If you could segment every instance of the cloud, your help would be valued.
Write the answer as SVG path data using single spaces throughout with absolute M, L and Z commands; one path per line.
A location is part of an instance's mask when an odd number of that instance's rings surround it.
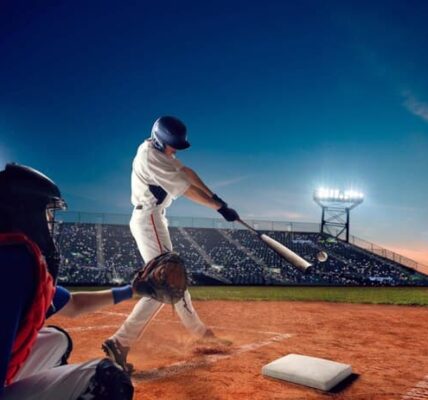
M 428 103 L 423 102 L 419 101 L 416 97 L 409 92 L 405 92 L 404 95 L 405 98 L 403 103 L 406 109 L 413 114 L 421 118 L 427 122 L 428 122 Z
M 309 222 L 313 222 L 313 215 L 308 213 L 291 210 L 287 210 L 283 208 L 268 208 L 257 211 L 259 212 L 249 212 L 244 215 L 249 218 L 269 220 L 287 222 L 302 222 L 306 223 Z
M 375 202 L 373 201 L 370 205 L 371 208 L 376 209 L 384 210 L 388 210 L 391 212 L 413 213 L 420 212 L 420 211 L 424 211 L 427 209 L 423 205 L 419 206 L 410 206 L 398 204 L 392 204 L 384 202 Z
M 216 188 L 228 186 L 235 184 L 244 180 L 248 178 L 250 176 L 246 175 L 248 176 L 242 176 L 228 179 L 220 181 L 215 182 L 210 185 L 211 187 L 216 189 Z

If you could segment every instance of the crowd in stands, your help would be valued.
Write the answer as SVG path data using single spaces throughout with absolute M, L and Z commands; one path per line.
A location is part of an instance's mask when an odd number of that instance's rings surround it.
M 56 227 L 58 240 L 64 260 L 73 260 L 73 266 L 77 267 L 96 266 L 97 262 L 96 226 L 93 224 L 74 224 L 64 223 Z
M 355 246 L 319 233 L 305 233 L 270 231 L 264 232 L 297 253 L 313 264 L 312 272 L 304 274 L 280 257 L 257 238 L 255 234 L 247 230 L 233 230 L 206 228 L 170 228 L 171 238 L 175 251 L 181 255 L 184 260 L 193 284 L 198 282 L 197 277 L 206 276 L 211 278 L 217 276 L 234 285 L 315 285 L 368 286 L 427 285 L 428 281 L 426 277 L 395 262 L 383 258 Z M 59 279 L 61 283 L 71 285 L 112 285 L 130 282 L 136 270 L 142 266 L 143 262 L 128 227 L 123 225 L 100 225 L 84 223 L 63 223 L 56 228 L 63 259 Z M 322 249 L 330 255 L 325 263 L 317 262 L 316 255 Z
M 263 271 L 262 266 L 259 265 L 244 252 L 235 245 L 217 230 L 208 228 L 187 228 L 186 231 L 203 249 L 209 256 L 214 264 L 223 267 L 222 271 L 222 275 L 234 284 L 264 285 Z
M 62 265 L 59 281 L 63 283 L 81 285 L 91 285 L 95 283 L 101 285 L 120 284 L 130 281 L 136 270 L 143 265 L 143 261 L 134 242 L 133 238 L 127 227 L 119 225 L 76 224 L 64 223 L 57 227 L 58 242 L 61 249 Z
M 186 265 L 190 267 L 193 273 L 202 273 L 207 272 L 211 269 L 209 262 L 205 260 L 201 252 L 197 249 L 193 243 L 186 239 L 181 230 L 177 228 L 170 228 L 170 233 L 171 239 L 173 246 L 173 250 L 179 254 L 183 259 Z

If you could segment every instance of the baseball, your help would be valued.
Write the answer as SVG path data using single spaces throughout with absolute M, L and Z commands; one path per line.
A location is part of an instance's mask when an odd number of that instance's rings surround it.
M 325 262 L 328 258 L 328 254 L 326 252 L 322 251 L 321 251 L 319 252 L 318 252 L 316 257 L 319 262 Z

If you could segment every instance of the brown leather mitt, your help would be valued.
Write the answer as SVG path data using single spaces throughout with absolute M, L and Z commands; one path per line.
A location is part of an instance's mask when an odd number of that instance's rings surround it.
M 139 271 L 137 273 L 132 282 L 134 291 L 143 296 L 147 296 L 166 304 L 175 304 L 182 299 L 187 288 L 187 273 L 182 259 L 178 254 L 171 252 L 166 252 L 153 259 Z

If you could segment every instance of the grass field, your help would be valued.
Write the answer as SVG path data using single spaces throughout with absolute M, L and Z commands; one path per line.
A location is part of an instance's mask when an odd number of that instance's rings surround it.
M 367 288 L 361 287 L 191 287 L 192 298 L 199 300 L 244 300 L 285 301 L 320 301 L 354 303 L 384 304 L 405 305 L 413 305 L 428 306 L 428 288 L 396 288 L 374 287 Z
M 384 287 L 276 287 L 255 287 L 206 286 L 202 287 L 191 287 L 190 292 L 194 300 L 239 300 L 274 301 L 318 301 L 352 303 L 408 305 L 428 306 L 428 287 L 402 287 L 398 288 Z M 103 288 L 85 287 L 78 288 L 68 288 L 73 291 L 88 290 L 100 290 Z

